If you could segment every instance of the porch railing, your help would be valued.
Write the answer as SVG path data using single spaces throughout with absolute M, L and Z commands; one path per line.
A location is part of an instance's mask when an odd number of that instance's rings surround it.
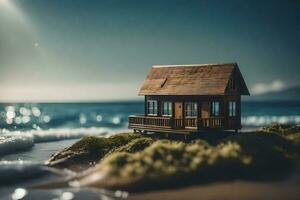
M 129 126 L 139 125 L 146 126 L 153 126 L 166 127 L 171 128 L 172 126 L 172 122 L 171 118 L 164 117 L 160 117 L 138 116 L 129 116 Z
M 202 118 L 200 123 L 199 126 L 199 127 L 206 128 L 220 128 L 224 127 L 224 118 L 222 117 L 212 117 L 208 118 Z
M 199 118 L 194 118 L 176 119 L 169 117 L 147 116 L 140 115 L 136 115 L 134 116 L 129 116 L 129 128 L 142 127 L 152 127 L 169 128 L 173 129 L 190 128 L 199 128 L 197 129 L 206 128 L 220 128 L 224 127 L 224 118 L 222 117 Z

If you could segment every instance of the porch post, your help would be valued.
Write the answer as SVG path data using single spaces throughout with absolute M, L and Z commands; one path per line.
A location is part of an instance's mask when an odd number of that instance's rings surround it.
M 184 127 L 181 127 L 185 129 L 185 117 L 186 119 L 185 112 L 185 101 L 182 101 L 182 120 L 181 118 L 182 122 L 182 126 Z
M 201 112 L 201 101 L 197 101 L 197 128 L 199 131 L 202 127 L 202 123 Z
M 221 124 L 222 128 L 227 128 L 228 122 L 228 99 L 226 97 L 228 96 L 223 96 L 222 99 L 222 108 L 223 106 L 222 110 L 223 124 L 221 119 Z
M 144 103 L 144 115 L 147 116 L 147 106 L 148 108 L 147 101 L 147 97 L 145 94 Z
M 175 111 L 175 102 L 174 101 L 170 101 L 172 102 L 172 115 L 170 119 L 170 125 L 172 129 L 174 129 L 174 125 Z

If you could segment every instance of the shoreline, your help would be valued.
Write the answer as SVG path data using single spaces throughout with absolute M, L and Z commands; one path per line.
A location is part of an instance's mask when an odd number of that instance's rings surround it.
M 224 199 L 248 199 L 263 200 L 267 199 L 280 200 L 285 199 L 294 200 L 298 200 L 300 195 L 299 184 L 294 185 L 284 182 L 267 182 L 241 181 L 234 181 L 230 182 L 222 182 L 203 185 L 193 186 L 175 189 L 156 191 L 147 192 L 143 193 L 138 193 L 129 195 L 129 200 L 137 200 L 141 199 L 146 200 L 154 200 L 158 199 L 171 200 L 194 200 L 203 199 L 207 200 Z

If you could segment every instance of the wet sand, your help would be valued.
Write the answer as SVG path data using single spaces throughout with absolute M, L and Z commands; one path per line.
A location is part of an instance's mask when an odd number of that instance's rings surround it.
M 194 186 L 190 187 L 171 190 L 165 190 L 134 194 L 131 194 L 129 200 L 137 200 L 141 199 L 146 200 L 199 200 L 199 199 L 212 200 L 223 199 L 221 200 L 234 199 L 247 199 L 264 200 L 268 199 L 277 200 L 283 200 L 287 199 L 292 200 L 300 200 L 300 183 L 293 183 L 293 184 L 285 182 L 257 182 L 237 181 L 231 182 L 217 183 L 198 186 Z

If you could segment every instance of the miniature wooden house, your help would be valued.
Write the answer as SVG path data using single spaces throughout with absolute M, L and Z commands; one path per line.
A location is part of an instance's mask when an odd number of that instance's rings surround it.
M 241 128 L 241 95 L 250 95 L 237 63 L 228 63 L 224 64 L 206 64 L 184 65 L 165 65 L 153 66 L 149 74 L 140 89 L 139 94 L 145 96 L 145 111 L 144 115 L 129 116 L 129 128 L 141 132 L 149 132 L 192 133 L 210 129 L 237 130 Z

